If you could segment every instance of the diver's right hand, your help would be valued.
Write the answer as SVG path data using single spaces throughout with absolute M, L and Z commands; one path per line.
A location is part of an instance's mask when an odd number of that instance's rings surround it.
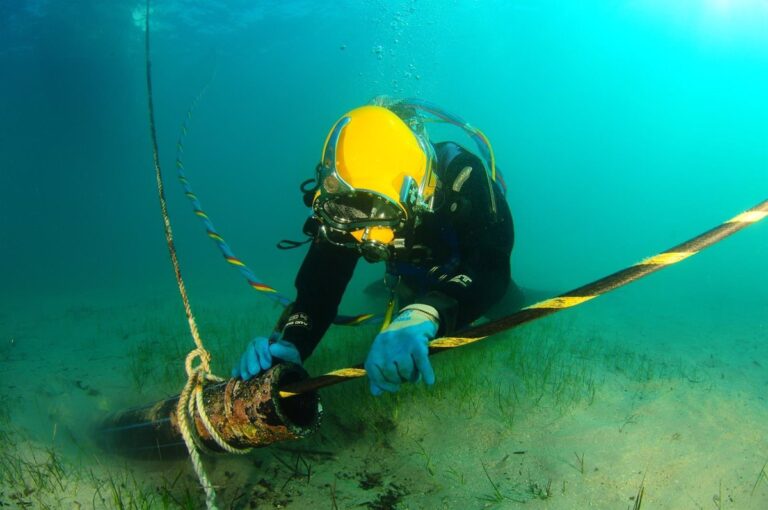
M 291 343 L 281 338 L 271 343 L 269 338 L 265 337 L 257 337 L 250 341 L 238 364 L 232 369 L 232 378 L 238 377 L 245 381 L 272 367 L 274 358 L 285 361 L 301 364 L 301 360 L 300 355 L 296 347 Z

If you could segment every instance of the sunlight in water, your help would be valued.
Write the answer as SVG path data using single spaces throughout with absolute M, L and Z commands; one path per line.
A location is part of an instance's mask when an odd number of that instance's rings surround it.
M 644 0 L 632 4 L 633 12 L 646 14 L 650 22 L 656 25 L 667 26 L 683 37 L 693 37 L 701 43 L 708 45 L 738 46 L 754 50 L 764 51 L 768 43 L 768 0 L 684 0 L 673 2 L 654 0 Z

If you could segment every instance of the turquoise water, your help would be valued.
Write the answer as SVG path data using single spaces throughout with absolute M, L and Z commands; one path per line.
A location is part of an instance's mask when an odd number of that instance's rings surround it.
M 768 2 L 761 0 L 581 2 L 528 1 L 206 2 L 156 0 L 153 7 L 152 48 L 155 112 L 170 209 L 182 267 L 193 301 L 216 344 L 217 367 L 225 371 L 248 339 L 270 325 L 280 311 L 249 289 L 206 238 L 173 176 L 176 138 L 191 102 L 206 87 L 192 118 L 183 156 L 191 181 L 221 233 L 262 279 L 289 295 L 304 251 L 280 252 L 273 245 L 282 238 L 298 239 L 305 215 L 297 184 L 312 176 L 327 130 L 341 114 L 379 94 L 424 98 L 464 117 L 490 137 L 507 184 L 518 236 L 512 262 L 514 278 L 524 286 L 556 294 L 609 274 L 705 231 L 767 198 L 768 176 Z M 142 2 L 4 2 L 0 8 L 0 259 L 0 372 L 9 416 L 1 426 L 29 436 L 32 445 L 48 444 L 54 424 L 74 423 L 81 416 L 143 402 L 164 393 L 133 387 L 126 366 L 144 344 L 161 350 L 161 337 L 188 342 L 164 242 L 154 183 L 147 116 Z M 604 392 L 597 403 L 579 400 L 562 413 L 580 424 L 569 437 L 597 437 L 608 424 L 639 413 L 649 428 L 690 419 L 692 433 L 674 431 L 699 442 L 679 454 L 689 469 L 675 472 L 661 460 L 601 457 L 601 472 L 648 471 L 648 496 L 654 508 L 713 508 L 713 493 L 723 508 L 764 508 L 768 498 L 768 477 L 760 483 L 760 466 L 768 457 L 764 425 L 768 359 L 768 222 L 762 222 L 675 266 L 575 310 L 547 325 L 574 346 L 595 341 L 594 351 L 560 359 L 564 366 L 583 366 Z M 423 456 L 403 427 L 383 455 L 402 494 L 389 507 L 428 508 L 516 504 L 482 499 L 493 491 L 476 461 L 466 484 L 442 466 L 424 474 Z M 544 434 L 528 436 L 528 451 L 547 443 L 565 474 L 542 458 L 527 470 L 554 481 L 558 495 L 532 502 L 557 508 L 622 508 L 640 480 L 615 477 L 600 494 L 597 479 L 577 485 L 571 443 L 553 443 Z M 320 476 L 356 467 L 354 450 L 380 445 L 382 430 L 355 439 L 331 417 L 321 442 L 338 460 L 318 460 Z M 664 409 L 687 409 L 686 416 L 610 405 L 639 380 Z M 365 312 L 381 303 L 360 300 L 358 291 L 380 273 L 379 267 L 364 267 L 344 301 L 345 313 Z M 494 382 L 509 376 L 491 344 L 464 360 L 487 363 Z M 635 371 L 637 356 L 649 356 L 655 369 L 648 378 L 613 370 L 618 356 Z M 652 435 L 615 441 L 648 452 L 658 442 Z M 368 501 L 340 482 L 340 508 Z M 738 450 L 726 446 L 733 414 L 742 416 Z M 472 418 L 476 428 L 489 431 L 498 417 L 481 409 Z M 682 392 L 673 405 L 661 396 L 667 382 Z M 458 353 L 443 374 L 463 379 Z M 328 488 L 308 482 L 303 491 L 330 499 Z M 428 415 L 457 423 L 448 404 Z M 542 431 L 552 422 L 532 412 L 529 426 Z M 361 336 L 352 364 L 364 356 L 370 330 Z M 293 508 L 308 508 L 308 500 L 293 492 Z M 409 393 L 416 410 L 430 394 Z M 685 496 L 674 500 L 671 479 L 678 480 Z M 359 386 L 355 403 L 371 405 Z M 268 453 L 258 453 L 257 462 L 274 463 Z M 255 474 L 242 488 L 261 487 Z M 713 449 L 706 463 L 693 453 Z M 506 433 L 532 434 L 521 424 Z M 705 487 L 696 486 L 703 472 L 711 474 Z M 440 398 L 458 400 L 458 388 Z M 425 438 L 433 425 L 424 417 Z M 98 397 L 81 388 L 98 387 Z

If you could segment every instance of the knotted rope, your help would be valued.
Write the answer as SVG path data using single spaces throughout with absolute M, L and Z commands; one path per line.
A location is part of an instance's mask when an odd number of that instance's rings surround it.
M 206 451 L 197 433 L 197 429 L 194 422 L 195 416 L 199 417 L 205 429 L 219 446 L 224 450 L 231 453 L 246 453 L 250 449 L 237 449 L 227 444 L 214 429 L 205 411 L 203 395 L 204 384 L 208 381 L 220 382 L 222 379 L 212 374 L 210 370 L 210 353 L 205 349 L 188 297 L 176 251 L 164 190 L 154 114 L 151 74 L 150 45 L 150 0 L 147 0 L 145 22 L 145 54 L 149 123 L 153 154 L 153 161 L 157 188 L 167 245 L 179 291 L 181 296 L 190 332 L 196 346 L 185 358 L 185 368 L 188 378 L 176 407 L 176 415 L 181 433 L 189 453 L 195 472 L 206 495 L 206 507 L 211 510 L 216 509 L 216 495 L 214 487 L 208 478 L 200 456 L 200 451 Z

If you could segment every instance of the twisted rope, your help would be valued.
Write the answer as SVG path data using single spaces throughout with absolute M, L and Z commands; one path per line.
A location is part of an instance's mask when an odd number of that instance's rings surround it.
M 183 188 L 185 196 L 190 200 L 194 213 L 202 222 L 210 239 L 214 242 L 226 261 L 228 263 L 240 272 L 250 286 L 285 307 L 292 301 L 287 297 L 278 293 L 276 289 L 259 279 L 249 267 L 239 258 L 235 254 L 227 242 L 216 228 L 208 215 L 204 210 L 198 197 L 193 190 L 189 180 L 186 175 L 182 158 L 184 151 L 184 141 L 189 130 L 189 125 L 194 110 L 199 100 L 205 92 L 208 86 L 207 84 L 192 102 L 183 121 L 177 143 L 176 162 L 177 177 Z
M 200 417 L 205 428 L 217 444 L 230 453 L 244 453 L 248 450 L 239 450 L 226 444 L 211 425 L 204 408 L 203 398 L 203 388 L 206 380 L 219 381 L 223 380 L 210 373 L 210 353 L 205 349 L 191 306 L 181 272 L 174 241 L 164 190 L 154 115 L 151 74 L 150 43 L 150 0 L 147 0 L 145 20 L 145 56 L 149 123 L 153 154 L 153 163 L 166 241 L 174 272 L 187 319 L 190 332 L 196 346 L 185 358 L 185 367 L 188 379 L 177 403 L 176 414 L 180 430 L 191 459 L 197 477 L 206 495 L 206 505 L 209 510 L 216 510 L 216 495 L 215 490 L 206 473 L 199 452 L 205 450 L 192 422 L 196 413 Z M 193 367 L 195 359 L 199 359 L 199 365 Z M 194 395 L 194 399 L 189 398 Z

